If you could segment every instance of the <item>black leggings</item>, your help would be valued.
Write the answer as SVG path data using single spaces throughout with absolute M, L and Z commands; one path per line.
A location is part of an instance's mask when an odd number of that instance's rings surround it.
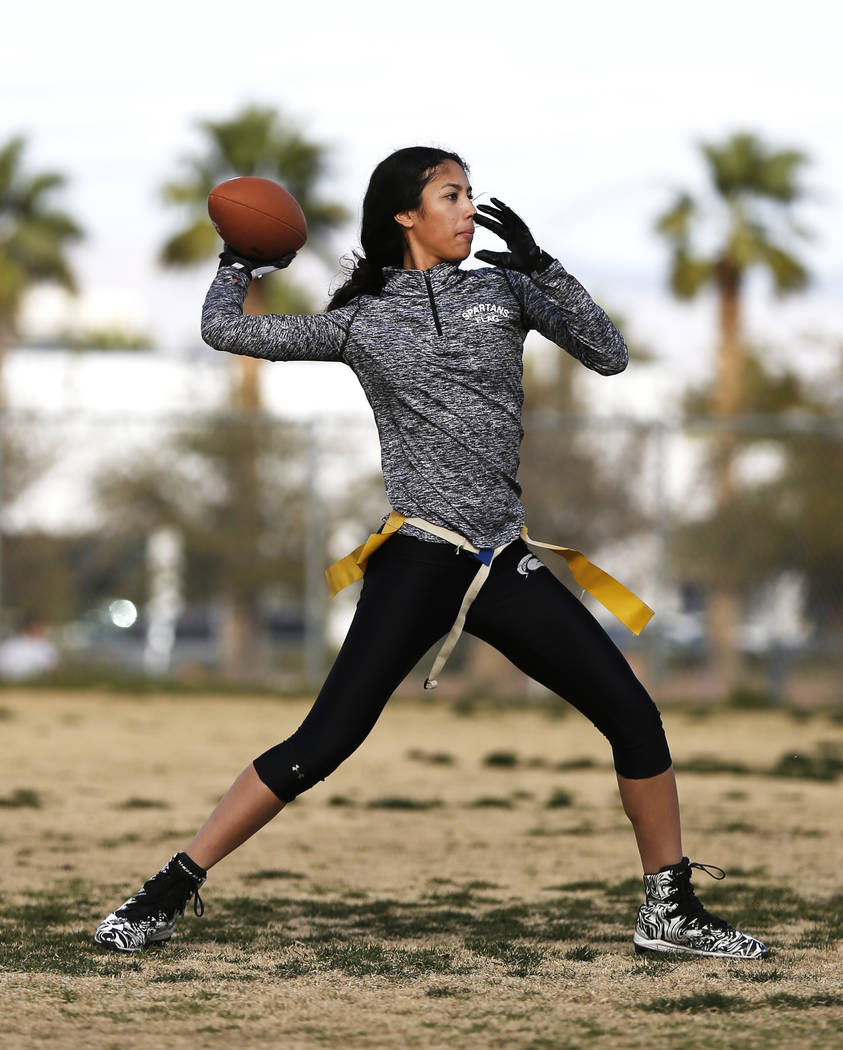
M 353 621 L 335 662 L 313 706 L 296 733 L 254 760 L 258 776 L 280 799 L 288 802 L 326 777 L 360 746 L 375 724 L 391 694 L 431 647 L 451 629 L 467 587 L 480 565 L 475 557 L 448 544 L 431 543 L 398 534 L 389 539 L 370 559 Z M 517 540 L 496 557 L 488 579 L 469 610 L 465 630 L 494 646 L 521 670 L 580 710 L 610 740 L 616 770 L 625 777 L 640 779 L 663 773 L 672 763 L 658 711 L 618 649 L 588 610 Z

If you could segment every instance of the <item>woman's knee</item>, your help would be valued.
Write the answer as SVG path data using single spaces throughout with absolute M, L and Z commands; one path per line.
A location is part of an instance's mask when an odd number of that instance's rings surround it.
M 325 746 L 325 742 L 317 749 L 300 746 L 294 736 L 268 750 L 254 760 L 254 767 L 259 777 L 282 801 L 289 802 L 328 777 L 358 746 L 357 742 L 349 742 L 342 746 Z
M 663 730 L 646 739 L 631 743 L 626 741 L 612 744 L 614 766 L 617 773 L 628 779 L 647 779 L 664 773 L 671 765 L 672 761 L 666 737 Z
M 663 773 L 671 765 L 671 757 L 659 710 L 647 692 L 640 685 L 634 696 L 628 694 L 625 702 L 605 708 L 592 718 L 595 725 L 608 740 L 612 748 L 615 769 L 620 774 L 630 779 L 643 779 Z
M 615 769 L 621 775 L 630 779 L 643 779 L 662 774 L 671 764 L 671 757 L 660 714 L 655 704 L 650 699 L 645 712 L 639 710 L 634 717 L 625 717 L 612 727 L 611 735 L 607 735 L 612 747 Z

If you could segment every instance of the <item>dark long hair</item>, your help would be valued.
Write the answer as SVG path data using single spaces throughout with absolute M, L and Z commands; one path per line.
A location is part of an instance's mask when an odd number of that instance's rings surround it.
M 402 267 L 404 255 L 404 232 L 395 219 L 396 214 L 420 208 L 423 187 L 434 177 L 437 167 L 451 159 L 468 172 L 467 164 L 456 154 L 442 149 L 426 147 L 408 147 L 396 151 L 379 163 L 372 173 L 363 203 L 361 230 L 361 252 L 355 252 L 345 283 L 333 294 L 328 306 L 328 311 L 342 306 L 361 294 L 378 294 L 384 286 L 383 266 Z

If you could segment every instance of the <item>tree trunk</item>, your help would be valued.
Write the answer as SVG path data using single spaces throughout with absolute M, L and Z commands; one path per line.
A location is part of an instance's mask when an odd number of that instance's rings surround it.
M 236 355 L 232 357 L 231 407 L 237 418 L 234 427 L 230 491 L 233 510 L 234 536 L 237 546 L 231 562 L 223 615 L 221 649 L 223 674 L 228 678 L 244 680 L 262 677 L 265 667 L 265 653 L 262 645 L 259 600 L 259 586 L 254 583 L 250 563 L 259 540 L 260 524 L 257 464 L 259 438 L 255 418 L 262 411 L 259 359 Z M 252 316 L 265 313 L 259 281 L 252 281 L 243 312 Z
M 465 663 L 465 673 L 470 691 L 482 693 L 494 697 L 504 696 L 522 698 L 526 697 L 528 679 L 526 675 L 515 667 L 504 655 L 490 645 L 475 637 L 461 639 L 461 644 L 468 644 L 468 650 Z
M 232 407 L 236 412 L 259 412 L 263 409 L 260 382 L 260 359 L 233 354 L 232 361 L 235 370 L 232 386 Z M 244 314 L 255 316 L 263 315 L 266 311 L 263 293 L 259 280 L 252 280 L 244 305 Z
M 5 603 L 5 567 L 3 561 L 3 519 L 5 515 L 6 496 L 5 482 L 7 439 L 9 432 L 9 424 L 5 415 L 7 408 L 6 386 L 5 379 L 6 365 L 7 331 L 0 322 L 0 638 L 5 635 L 6 616 Z
M 734 462 L 737 441 L 734 425 L 742 404 L 743 368 L 744 364 L 740 338 L 740 273 L 725 260 L 718 267 L 719 322 L 720 334 L 717 357 L 714 399 L 714 410 L 718 427 L 715 436 L 715 499 L 718 516 L 728 512 L 735 493 Z M 739 639 L 741 613 L 739 592 L 730 572 L 730 551 L 720 551 L 720 570 L 710 596 L 709 620 L 715 686 L 720 696 L 726 696 L 737 684 L 741 670 Z
M 6 354 L 8 339 L 8 334 L 1 321 L 0 323 L 0 413 L 6 412 L 7 404 L 5 376 L 6 370 Z
M 261 680 L 263 668 L 263 650 L 259 636 L 259 611 L 256 603 L 230 596 L 224 604 L 221 637 L 221 658 L 223 674 L 227 679 L 243 682 Z

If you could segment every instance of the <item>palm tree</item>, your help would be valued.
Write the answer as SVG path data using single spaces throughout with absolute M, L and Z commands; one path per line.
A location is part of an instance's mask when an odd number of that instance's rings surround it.
M 15 136 L 0 148 L 0 409 L 5 405 L 3 366 L 6 345 L 15 328 L 16 320 L 25 294 L 33 285 L 45 282 L 56 283 L 71 292 L 76 291 L 76 284 L 66 252 L 68 245 L 82 237 L 82 230 L 69 215 L 54 208 L 50 200 L 54 192 L 65 184 L 64 176 L 53 172 L 25 173 L 22 169 L 22 159 L 26 144 L 24 136 Z
M 164 202 L 181 207 L 187 214 L 186 224 L 163 245 L 160 258 L 165 266 L 182 267 L 194 265 L 218 254 L 221 244 L 207 214 L 207 199 L 210 192 L 219 182 L 231 177 L 249 175 L 271 178 L 284 184 L 301 205 L 308 222 L 308 244 L 319 252 L 324 252 L 328 235 L 348 219 L 347 209 L 341 203 L 322 199 L 317 188 L 328 167 L 327 148 L 311 141 L 272 108 L 248 106 L 227 121 L 199 121 L 198 126 L 208 138 L 205 153 L 185 159 L 185 176 L 165 184 L 162 191 Z M 252 282 L 244 311 L 253 314 L 267 313 L 270 305 L 275 312 L 307 313 L 311 305 L 306 294 L 291 282 L 286 270 L 283 281 L 277 284 L 265 280 Z M 252 411 L 260 407 L 257 359 L 239 357 L 240 378 L 233 392 L 233 405 L 240 410 Z
M 75 291 L 76 285 L 66 251 L 68 245 L 82 236 L 81 228 L 65 213 L 54 208 L 50 200 L 53 192 L 64 184 L 64 177 L 54 172 L 27 173 L 22 170 L 22 159 L 26 144 L 24 137 L 14 136 L 0 148 L 0 413 L 5 407 L 5 353 L 8 342 L 15 330 L 17 317 L 26 292 L 34 285 L 45 282 L 56 283 L 70 291 Z M 27 451 L 4 427 L 0 432 L 0 479 L 7 482 L 0 497 L 8 501 L 10 497 L 8 478 L 19 473 L 22 462 L 29 459 Z M 2 577 L 2 528 L 0 524 L 0 577 Z M 2 603 L 2 582 L 0 578 L 0 603 Z
M 248 175 L 267 177 L 280 182 L 296 197 L 307 218 L 309 246 L 325 252 L 328 234 L 349 217 L 340 203 L 322 199 L 317 186 L 327 171 L 328 157 L 326 147 L 311 141 L 273 109 L 249 105 L 227 121 L 200 121 L 206 140 L 206 151 L 185 161 L 185 175 L 163 186 L 163 199 L 187 212 L 187 223 L 162 247 L 161 260 L 165 266 L 189 266 L 215 256 L 222 246 L 207 214 L 207 197 L 214 186 L 228 177 Z M 232 407 L 242 415 L 237 426 L 227 428 L 230 464 L 228 497 L 234 514 L 233 533 L 242 554 L 223 585 L 226 598 L 226 614 L 223 629 L 223 665 L 228 675 L 241 677 L 258 666 L 260 628 L 259 605 L 260 581 L 253 577 L 248 564 L 262 537 L 260 461 L 264 434 L 256 416 L 261 406 L 258 360 L 247 357 L 233 358 L 237 378 L 232 385 Z M 312 307 L 308 296 L 291 281 L 287 269 L 282 280 L 273 283 L 272 277 L 252 282 L 244 308 L 249 313 L 307 313 Z M 310 630 L 318 632 L 321 625 L 311 624 Z
M 715 447 L 715 497 L 717 509 L 725 514 L 734 494 L 734 431 L 728 421 L 743 409 L 745 366 L 741 327 L 742 297 L 749 271 L 761 270 L 770 276 L 777 297 L 805 288 L 809 277 L 804 266 L 792 252 L 791 242 L 808 234 L 793 218 L 792 207 L 805 194 L 797 178 L 806 156 L 795 150 L 772 150 L 750 132 L 733 133 L 723 144 L 700 143 L 711 185 L 706 198 L 699 200 L 683 189 L 656 221 L 655 230 L 667 239 L 671 249 L 669 287 L 678 298 L 690 300 L 704 289 L 714 289 L 720 318 L 712 408 L 720 422 Z M 739 667 L 735 641 L 739 626 L 739 589 L 729 577 L 729 567 L 724 558 L 723 571 L 710 596 L 710 627 L 718 688 L 728 689 L 735 683 Z M 707 252 L 696 249 L 692 239 L 707 234 L 715 246 Z

